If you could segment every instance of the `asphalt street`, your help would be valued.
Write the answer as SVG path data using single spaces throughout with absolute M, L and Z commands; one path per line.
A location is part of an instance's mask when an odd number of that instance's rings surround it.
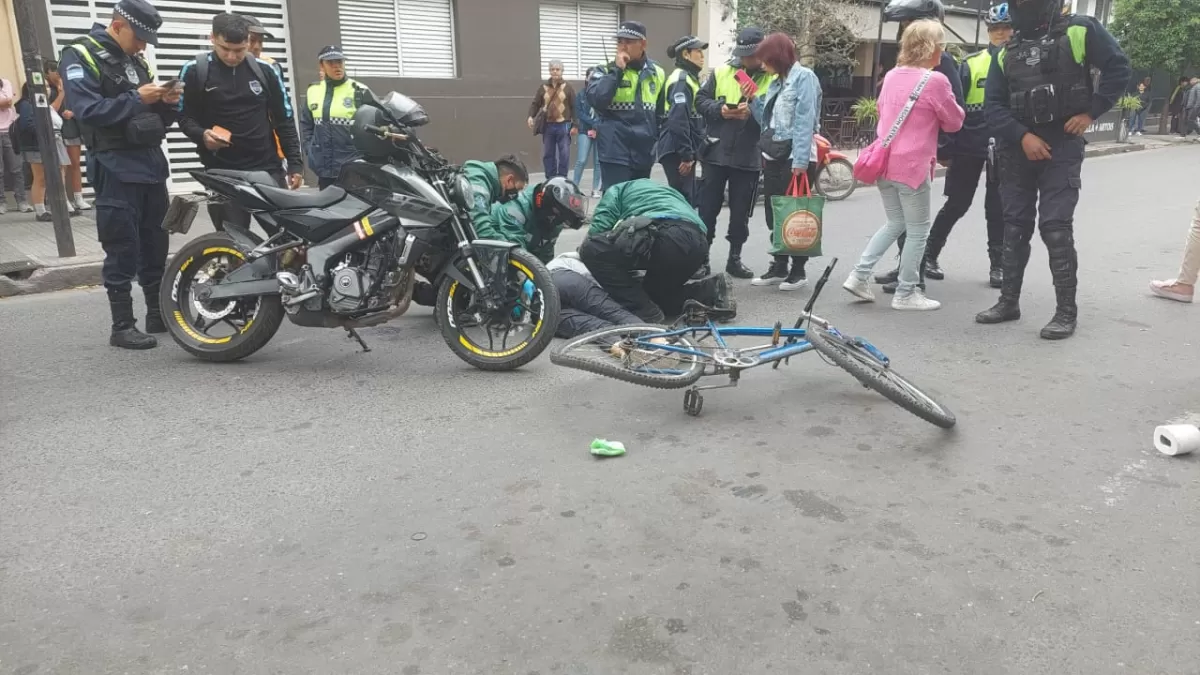
M 981 193 L 942 256 L 948 280 L 929 283 L 942 311 L 916 314 L 851 303 L 839 285 L 883 216 L 876 192 L 868 188 L 826 209 L 826 255 L 809 266 L 813 279 L 834 254 L 841 260 L 817 312 L 880 346 L 904 373 L 939 397 L 958 414 L 959 427 L 946 433 L 913 417 L 813 355 L 746 374 L 739 389 L 709 392 L 701 418 L 684 415 L 681 392 L 658 392 L 553 366 L 545 356 L 514 374 L 474 372 L 449 352 L 425 309 L 362 334 L 375 350 L 364 355 L 339 332 L 285 326 L 267 348 L 242 363 L 215 366 L 194 360 L 171 342 L 147 354 L 109 349 L 104 292 L 83 290 L 0 301 L 0 674 L 204 673 L 340 673 L 536 675 L 923 674 L 1200 674 L 1200 457 L 1165 458 L 1150 445 L 1153 428 L 1170 420 L 1200 421 L 1199 309 L 1149 297 L 1147 281 L 1175 274 L 1196 197 L 1197 147 L 1088 160 L 1076 223 L 1081 265 L 1079 334 L 1060 344 L 1037 339 L 1054 306 L 1044 248 L 1035 240 L 1020 323 L 979 326 L 971 318 L 997 297 L 988 286 Z M 791 322 L 809 295 L 739 285 L 740 323 Z M 758 207 L 746 258 L 757 270 L 765 265 L 766 234 Z M 587 452 L 594 436 L 626 442 L 627 456 L 596 461 Z

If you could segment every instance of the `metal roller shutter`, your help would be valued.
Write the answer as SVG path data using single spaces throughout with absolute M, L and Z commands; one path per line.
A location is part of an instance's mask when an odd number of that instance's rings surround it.
M 612 35 L 619 25 L 619 6 L 613 3 L 593 2 L 558 2 L 548 1 L 541 4 L 539 13 L 540 51 L 542 77 L 548 77 L 549 60 L 558 59 L 564 62 L 564 77 L 568 79 L 582 79 L 588 68 L 608 62 L 616 48 Z
M 154 4 L 163 16 L 163 25 L 159 31 L 160 43 L 158 47 L 147 47 L 147 58 L 160 81 L 176 77 L 184 63 L 200 52 L 211 49 L 210 35 L 213 15 L 225 11 L 256 16 L 276 39 L 265 44 L 264 56 L 273 58 L 281 67 L 295 106 L 295 89 L 292 77 L 286 0 L 155 0 Z M 51 27 L 58 53 L 79 36 L 86 34 L 94 23 L 107 24 L 111 17 L 114 2 L 110 0 L 48 0 Z M 194 144 L 178 131 L 171 131 L 164 146 L 171 168 L 171 192 L 185 192 L 195 189 L 197 185 L 186 172 L 201 168 Z
M 339 17 L 342 45 L 346 55 L 349 75 L 356 77 L 453 78 L 457 75 L 456 66 L 453 4 L 451 0 L 338 0 Z

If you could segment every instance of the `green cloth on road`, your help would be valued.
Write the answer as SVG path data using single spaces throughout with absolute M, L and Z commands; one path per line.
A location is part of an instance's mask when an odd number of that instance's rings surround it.
M 620 441 L 608 441 L 604 439 L 594 439 L 591 444 L 590 449 L 591 454 L 598 457 L 612 457 L 624 455 L 626 451 L 625 446 Z
M 489 238 L 502 240 L 517 244 L 532 254 L 544 263 L 548 263 L 555 255 L 555 245 L 563 228 L 562 224 L 556 224 L 552 231 L 547 233 L 539 232 L 539 224 L 536 219 L 533 202 L 536 185 L 529 185 L 516 198 L 507 202 L 492 204 L 492 219 L 495 226 L 495 236 Z
M 607 189 L 592 216 L 589 234 L 594 235 L 611 231 L 622 221 L 632 217 L 669 218 L 693 222 L 701 232 L 706 232 L 706 227 L 695 210 L 682 194 L 672 188 L 649 179 L 638 179 L 615 185 Z

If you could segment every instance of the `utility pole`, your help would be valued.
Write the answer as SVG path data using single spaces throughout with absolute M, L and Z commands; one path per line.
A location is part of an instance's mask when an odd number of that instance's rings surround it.
M 59 257 L 74 257 L 76 253 L 69 216 L 69 210 L 52 118 L 48 84 L 44 75 L 44 66 L 39 44 L 31 0 L 13 0 L 14 13 L 22 49 L 26 79 L 34 99 L 38 145 L 43 164 L 49 208 L 53 219 L 53 225 Z

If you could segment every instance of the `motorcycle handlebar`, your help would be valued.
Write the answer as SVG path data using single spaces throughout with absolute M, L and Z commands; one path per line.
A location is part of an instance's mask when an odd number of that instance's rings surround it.
M 398 133 L 391 131 L 390 127 L 379 127 L 371 125 L 364 125 L 364 129 L 369 132 L 375 134 L 384 139 L 403 142 L 409 140 L 409 135 Z

